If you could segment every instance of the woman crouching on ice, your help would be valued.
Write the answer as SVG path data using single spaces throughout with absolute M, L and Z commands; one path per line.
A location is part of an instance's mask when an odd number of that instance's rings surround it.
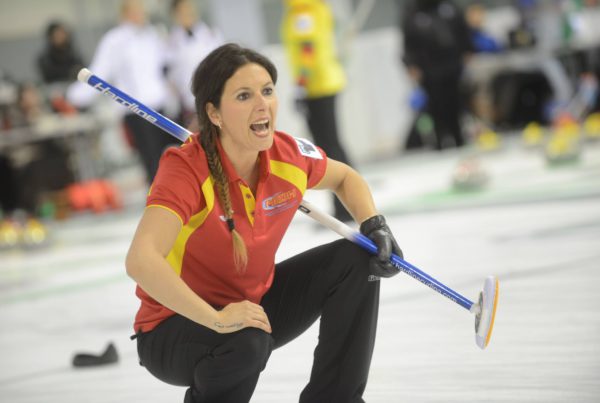
M 188 387 L 184 402 L 248 402 L 272 351 L 304 333 L 320 316 L 320 332 L 310 378 L 300 397 L 300 402 L 362 402 L 375 340 L 379 299 L 379 277 L 391 277 L 399 272 L 388 262 L 392 251 L 400 256 L 401 252 L 383 217 L 377 214 L 370 191 L 364 179 L 347 165 L 327 158 L 324 152 L 307 141 L 275 130 L 278 101 L 275 89 L 277 72 L 273 64 L 262 55 L 234 44 L 227 44 L 216 49 L 203 60 L 194 74 L 192 88 L 195 98 L 200 131 L 179 148 L 171 148 L 163 156 L 126 261 L 127 272 L 138 284 L 136 293 L 142 302 L 134 323 L 140 361 L 154 376 L 167 383 Z M 360 230 L 377 244 L 381 253 L 372 257 L 359 247 L 343 239 L 314 248 L 275 264 L 276 251 L 307 189 L 331 189 L 360 224 Z

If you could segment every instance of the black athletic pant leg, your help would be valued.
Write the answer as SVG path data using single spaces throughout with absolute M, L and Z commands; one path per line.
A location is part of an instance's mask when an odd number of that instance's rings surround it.
M 299 402 L 311 402 L 346 403 L 363 402 L 362 395 L 366 386 L 376 334 L 379 300 L 379 281 L 369 281 L 368 253 L 345 239 L 312 249 L 277 264 L 273 284 L 261 302 L 269 318 L 273 331 L 272 336 L 275 342 L 275 348 L 282 346 L 302 333 L 321 316 L 319 342 L 314 352 L 314 361 L 309 383 L 302 392 Z
M 448 76 L 450 77 L 436 78 L 424 81 L 424 88 L 429 97 L 428 106 L 433 120 L 436 137 L 436 147 L 439 151 L 446 147 L 445 140 L 448 136 L 452 138 L 456 147 L 462 147 L 465 143 L 464 137 L 460 121 L 461 109 L 460 86 L 460 77 Z
M 350 165 L 347 155 L 339 139 L 336 112 L 336 95 L 316 98 L 308 98 L 305 100 L 307 119 L 307 123 L 315 144 L 323 149 L 330 158 Z M 334 213 L 335 217 L 343 221 L 349 221 L 353 219 L 340 201 L 334 195 Z
M 8 157 L 0 154 L 0 189 L 3 189 L 0 193 L 0 208 L 4 214 L 8 215 L 14 211 L 19 206 L 19 196 L 18 198 L 19 187 L 17 181 L 17 174 L 16 170 Z
M 170 145 L 177 144 L 177 140 L 156 126 L 137 115 L 133 114 L 126 114 L 124 118 L 124 122 L 132 136 L 135 146 L 139 153 L 146 175 L 147 183 L 151 184 L 158 168 L 160 158 L 165 149 Z
M 328 156 L 341 162 L 348 163 L 348 158 L 339 140 L 336 112 L 336 95 L 317 98 L 308 98 L 305 100 L 307 109 L 307 123 L 315 142 L 315 144 L 324 149 Z
M 272 350 L 273 341 L 270 335 L 263 331 L 255 328 L 247 328 L 233 333 L 219 334 L 178 314 L 165 320 L 152 331 L 138 335 L 138 352 L 141 364 L 157 378 L 170 384 L 181 386 L 190 386 L 185 397 L 185 403 L 240 403 L 249 402 L 257 383 L 260 373 L 264 368 Z

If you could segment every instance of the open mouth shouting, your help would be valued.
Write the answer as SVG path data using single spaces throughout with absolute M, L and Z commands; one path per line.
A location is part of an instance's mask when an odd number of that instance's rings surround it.
M 270 132 L 270 127 L 271 123 L 268 119 L 264 119 L 256 122 L 250 125 L 250 129 L 254 132 L 254 134 L 260 137 L 265 137 L 269 136 Z

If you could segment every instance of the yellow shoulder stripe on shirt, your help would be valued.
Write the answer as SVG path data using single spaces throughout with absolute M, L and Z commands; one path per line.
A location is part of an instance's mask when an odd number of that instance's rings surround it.
M 307 174 L 303 170 L 292 164 L 280 161 L 272 160 L 270 162 L 271 173 L 291 183 L 295 186 L 300 190 L 301 194 L 305 193 L 307 186 Z
M 200 227 L 206 219 L 213 208 L 215 199 L 212 177 L 208 177 L 202 184 L 201 189 L 207 205 L 198 213 L 192 216 L 187 224 L 183 226 L 173 246 L 166 259 L 177 274 L 181 275 L 183 259 L 187 242 L 192 233 Z

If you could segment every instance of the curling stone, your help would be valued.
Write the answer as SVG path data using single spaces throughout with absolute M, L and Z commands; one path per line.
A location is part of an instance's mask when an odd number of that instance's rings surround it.
M 491 151 L 495 150 L 499 148 L 501 143 L 500 136 L 494 131 L 488 128 L 484 129 L 477 137 L 476 143 L 479 149 L 486 151 Z
M 22 234 L 22 238 L 23 246 L 27 248 L 38 248 L 47 245 L 49 237 L 48 236 L 48 231 L 45 225 L 41 222 L 35 218 L 28 218 L 24 226 Z
M 592 140 L 600 140 L 600 113 L 592 113 L 585 119 L 584 124 L 584 131 L 587 139 Z
M 464 191 L 480 190 L 486 185 L 489 179 L 489 175 L 486 173 L 478 159 L 474 157 L 470 157 L 462 160 L 458 163 L 452 174 L 452 185 L 455 190 Z
M 581 148 L 579 142 L 578 136 L 574 135 L 574 132 L 570 130 L 563 130 L 557 129 L 549 140 L 545 148 L 544 153 L 546 161 L 549 166 L 552 166 L 575 162 L 579 160 L 581 153 Z
M 72 184 L 68 186 L 67 191 L 67 195 L 70 207 L 75 211 L 79 211 L 87 209 L 91 205 L 90 200 L 86 188 L 82 182 L 78 182 Z
M 522 133 L 522 139 L 525 146 L 531 148 L 536 147 L 542 145 L 544 138 L 544 131 L 542 127 L 539 123 L 535 122 L 530 122 L 524 129 Z
M 20 241 L 21 235 L 21 228 L 19 224 L 15 221 L 11 219 L 5 219 L 0 222 L 0 250 L 6 250 L 17 247 Z

